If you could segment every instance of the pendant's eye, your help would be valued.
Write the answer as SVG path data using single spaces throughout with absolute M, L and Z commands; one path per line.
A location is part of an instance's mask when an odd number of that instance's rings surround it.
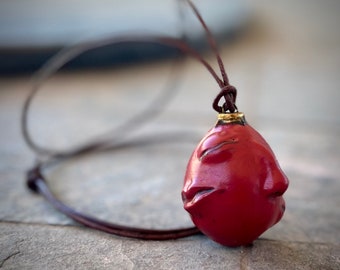
M 237 143 L 239 141 L 235 138 L 217 138 L 217 136 L 208 136 L 201 144 L 198 149 L 197 153 L 197 157 L 201 162 L 208 163 L 219 163 L 224 162 L 230 159 L 232 155 L 234 149 L 233 145 Z

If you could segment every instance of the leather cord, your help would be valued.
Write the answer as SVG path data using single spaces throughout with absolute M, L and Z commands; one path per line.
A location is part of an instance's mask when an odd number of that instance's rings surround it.
M 35 143 L 28 130 L 28 114 L 30 106 L 35 95 L 44 81 L 68 62 L 83 53 L 96 48 L 110 44 L 119 44 L 131 42 L 160 44 L 176 48 L 183 53 L 192 57 L 203 65 L 219 85 L 220 91 L 213 103 L 213 108 L 219 113 L 228 111 L 233 112 L 237 110 L 235 103 L 236 95 L 236 89 L 230 85 L 224 66 L 211 33 L 200 14 L 194 5 L 190 0 L 185 0 L 189 5 L 200 22 L 207 35 L 208 40 L 211 48 L 215 54 L 218 63 L 222 78 L 220 78 L 212 67 L 203 58 L 197 51 L 186 44 L 183 40 L 164 36 L 131 36 L 107 38 L 99 41 L 89 42 L 68 48 L 62 51 L 44 65 L 36 74 L 34 80 L 33 87 L 24 104 L 21 117 L 21 125 L 23 136 L 27 144 L 37 154 L 37 159 L 44 160 L 44 162 L 40 161 L 32 168 L 27 172 L 27 186 L 33 191 L 41 195 L 58 210 L 77 222 L 90 228 L 121 236 L 147 240 L 165 240 L 181 238 L 201 233 L 198 228 L 193 227 L 165 230 L 146 229 L 121 225 L 104 221 L 78 211 L 70 207 L 58 199 L 51 191 L 43 173 L 43 168 L 52 162 L 70 159 L 83 154 L 91 153 L 95 151 L 106 149 L 113 143 L 114 147 L 122 147 L 117 142 L 124 132 L 117 133 L 114 141 L 111 136 L 100 140 L 93 140 L 82 146 L 66 151 L 58 151 L 42 147 Z M 147 110 L 139 115 L 143 118 L 132 119 L 134 121 L 127 121 L 121 130 L 126 131 L 128 127 L 139 126 L 149 120 L 155 115 L 153 110 Z M 155 107 L 168 103 L 168 95 L 160 95 L 160 99 L 156 99 Z M 222 97 L 226 100 L 221 107 L 218 104 Z M 133 141 L 128 144 L 133 146 Z
M 176 239 L 198 234 L 201 232 L 195 227 L 165 230 L 146 229 L 134 227 L 124 226 L 101 220 L 77 211 L 58 200 L 50 190 L 48 185 L 41 171 L 41 163 L 30 170 L 27 172 L 27 186 L 33 191 L 41 195 L 52 205 L 58 210 L 70 218 L 77 222 L 93 229 L 120 236 L 148 240 L 165 240 Z

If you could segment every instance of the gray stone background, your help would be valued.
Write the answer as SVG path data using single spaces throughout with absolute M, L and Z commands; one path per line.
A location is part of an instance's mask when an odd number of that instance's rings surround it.
M 290 186 L 286 194 L 287 210 L 282 221 L 259 238 L 251 248 L 242 247 L 233 249 L 220 246 L 204 236 L 196 236 L 174 241 L 157 242 L 128 239 L 90 230 L 75 223 L 56 211 L 41 198 L 27 190 L 24 183 L 25 170 L 34 162 L 34 155 L 26 146 L 20 134 L 19 122 L 21 106 L 30 86 L 30 76 L 0 77 L 0 268 L 6 269 L 340 269 L 340 182 L 338 169 L 340 164 L 340 122 L 339 118 L 340 86 L 340 5 L 340 1 L 278 1 L 258 0 L 251 2 L 255 17 L 245 32 L 233 42 L 221 46 L 221 52 L 232 84 L 239 88 L 238 106 L 253 126 L 258 129 L 271 145 L 290 180 Z M 188 157 L 200 137 L 214 124 L 216 116 L 209 105 L 217 90 L 215 84 L 207 72 L 196 61 L 188 60 L 184 65 L 178 93 L 172 102 L 156 120 L 129 135 L 136 138 L 146 135 L 177 131 L 195 132 L 190 141 L 158 144 L 93 155 L 68 162 L 50 171 L 48 175 L 53 191 L 63 200 L 78 209 L 108 220 L 125 224 L 159 228 L 190 226 L 191 222 L 182 206 L 180 197 L 183 175 Z M 35 101 L 30 117 L 30 129 L 38 144 L 61 149 L 81 143 L 118 125 L 146 105 L 165 83 L 171 62 L 165 61 L 146 65 L 119 69 L 93 70 L 59 73 L 47 82 Z M 214 61 L 213 56 L 208 54 L 206 59 Z

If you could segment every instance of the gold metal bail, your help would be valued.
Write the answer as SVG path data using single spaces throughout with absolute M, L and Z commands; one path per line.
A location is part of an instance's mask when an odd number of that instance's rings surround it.
M 238 124 L 245 125 L 246 123 L 245 117 L 244 113 L 240 112 L 237 112 L 233 113 L 219 113 L 218 115 L 218 119 L 217 124 L 222 124 L 220 125 L 227 124 Z

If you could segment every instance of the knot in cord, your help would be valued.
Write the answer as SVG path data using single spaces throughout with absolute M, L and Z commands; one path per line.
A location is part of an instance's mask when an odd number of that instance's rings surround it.
M 213 109 L 219 113 L 223 113 L 228 112 L 232 113 L 238 110 L 235 104 L 236 101 L 237 91 L 235 87 L 231 85 L 227 85 L 223 87 L 222 87 L 220 91 L 216 97 L 213 102 Z M 222 106 L 219 106 L 219 103 L 222 98 L 223 97 L 225 101 Z
M 37 185 L 37 181 L 42 180 L 43 180 L 43 178 L 40 171 L 40 166 L 38 165 L 28 171 L 27 174 L 27 184 L 28 188 L 35 192 L 39 192 L 38 189 Z

